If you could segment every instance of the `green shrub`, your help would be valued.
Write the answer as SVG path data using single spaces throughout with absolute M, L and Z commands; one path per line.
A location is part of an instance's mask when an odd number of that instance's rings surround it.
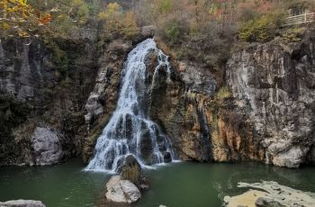
M 167 23 L 164 29 L 164 34 L 165 36 L 170 42 L 175 43 L 179 41 L 181 33 L 181 26 L 179 22 L 175 20 L 176 21 L 172 21 L 168 23 Z
M 227 86 L 224 86 L 220 88 L 216 95 L 217 99 L 222 100 L 226 98 L 230 98 L 232 95 L 231 91 L 230 90 Z
M 294 28 L 290 28 L 285 31 L 282 35 L 282 37 L 285 41 L 290 42 L 297 42 L 302 40 L 303 35 L 305 32 L 305 28 L 303 27 L 292 27 Z
M 241 26 L 239 34 L 239 37 L 243 40 L 250 42 L 266 42 L 271 40 L 276 36 L 279 29 L 280 29 L 282 22 L 283 24 L 284 17 L 282 13 L 270 13 L 272 14 L 267 14 L 246 22 Z
M 132 38 L 139 33 L 140 30 L 137 24 L 136 19 L 134 12 L 130 11 L 125 11 L 119 4 L 115 2 L 116 3 L 110 3 L 106 6 L 105 10 L 99 13 L 98 18 L 102 23 L 103 21 L 103 25 L 105 32 L 104 36 L 105 35 L 109 38 L 112 36 L 119 35 L 129 39 L 130 38 Z
M 185 36 L 187 27 L 186 29 L 183 22 L 186 22 L 178 17 L 174 17 L 172 16 L 169 18 L 167 18 L 159 23 L 158 28 L 157 26 L 158 31 L 157 31 L 159 36 L 166 42 L 171 45 L 178 45 L 181 43 Z

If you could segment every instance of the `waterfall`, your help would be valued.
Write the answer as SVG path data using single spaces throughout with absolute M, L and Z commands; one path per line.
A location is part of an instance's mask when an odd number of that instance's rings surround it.
M 152 86 L 159 70 L 163 69 L 167 72 L 169 81 L 171 68 L 166 55 L 162 51 L 158 49 L 153 39 L 147 39 L 136 46 L 129 54 L 124 66 L 122 84 L 116 109 L 113 114 L 110 120 L 104 129 L 96 144 L 94 156 L 86 168 L 86 170 L 99 171 L 104 171 L 114 173 L 122 164 L 126 156 L 133 155 L 142 167 L 147 167 L 151 165 L 167 162 L 171 162 L 174 158 L 174 154 L 171 147 L 171 144 L 167 136 L 163 133 L 158 125 L 150 119 L 148 114 L 149 110 L 150 94 Z M 148 81 L 148 73 L 145 62 L 147 56 L 152 52 L 156 55 L 158 62 L 153 75 L 152 81 Z

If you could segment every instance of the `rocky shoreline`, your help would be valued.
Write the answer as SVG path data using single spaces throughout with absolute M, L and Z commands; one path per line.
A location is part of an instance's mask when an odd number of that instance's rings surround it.
M 260 183 L 241 183 L 243 182 L 238 183 L 238 188 L 246 188 L 251 189 L 246 192 L 240 195 L 229 197 L 231 196 L 224 196 L 224 202 L 226 207 L 238 207 L 242 206 L 251 207 L 311 207 L 315 206 L 315 193 L 305 192 L 281 185 L 276 182 L 269 181 L 264 181 Z

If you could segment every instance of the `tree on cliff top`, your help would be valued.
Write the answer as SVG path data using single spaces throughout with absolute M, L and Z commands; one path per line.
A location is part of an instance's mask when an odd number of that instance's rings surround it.
M 21 37 L 28 37 L 35 33 L 39 30 L 41 26 L 43 26 L 47 24 L 51 21 L 51 17 L 49 13 L 42 13 L 35 10 L 32 6 L 28 4 L 26 0 L 2 0 L 0 3 L 0 27 L 1 31 L 0 33 L 0 37 L 5 37 L 13 35 L 13 36 L 17 35 Z
M 112 36 L 122 36 L 127 38 L 131 38 L 139 32 L 139 29 L 137 25 L 136 20 L 135 14 L 131 11 L 127 11 L 123 10 L 121 6 L 117 3 L 115 2 L 113 3 L 109 3 L 102 12 L 99 13 L 98 18 L 103 23 L 105 35 L 109 38 Z

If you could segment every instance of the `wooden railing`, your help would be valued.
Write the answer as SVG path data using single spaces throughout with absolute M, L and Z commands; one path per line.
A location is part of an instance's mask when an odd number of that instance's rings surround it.
M 291 16 L 287 18 L 286 17 L 285 25 L 283 26 L 287 26 L 296 25 L 310 23 L 315 21 L 315 12 L 307 12 L 309 13 L 300 14 L 302 15 Z

